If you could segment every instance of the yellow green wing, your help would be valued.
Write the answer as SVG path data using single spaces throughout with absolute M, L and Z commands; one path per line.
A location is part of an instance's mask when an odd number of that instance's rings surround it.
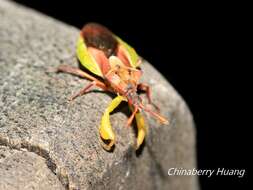
M 133 48 L 121 39 L 119 37 L 115 36 L 115 37 L 120 45 L 122 45 L 126 51 L 127 57 L 128 55 L 128 60 L 130 60 L 130 63 L 133 68 L 134 68 L 138 67 L 140 62 L 137 60 L 139 60 L 139 56 L 138 55 L 134 49 L 135 48 Z
M 84 38 L 80 35 L 80 36 L 77 43 L 77 56 L 83 66 L 93 73 L 103 78 L 103 75 L 99 66 L 96 62 L 94 58 L 90 55 L 85 44 Z

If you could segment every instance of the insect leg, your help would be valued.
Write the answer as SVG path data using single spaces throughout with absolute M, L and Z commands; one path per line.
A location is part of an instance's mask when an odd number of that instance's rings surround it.
M 131 124 L 133 120 L 136 113 L 137 113 L 138 109 L 137 107 L 134 107 L 134 109 L 130 109 L 133 111 L 127 122 L 127 125 L 125 126 L 129 127 Z
M 135 146 L 136 150 L 137 150 L 143 142 L 145 137 L 145 135 L 147 132 L 147 131 L 144 118 L 140 111 L 139 112 L 138 108 L 135 114 L 135 118 L 137 126 L 137 130 L 138 130 L 137 135 L 137 139 L 136 148 Z M 130 109 L 134 112 L 136 108 L 132 107 L 134 106 L 129 105 Z
M 144 91 L 147 97 L 149 104 L 153 105 L 158 112 L 160 112 L 160 110 L 158 106 L 152 102 L 151 95 L 150 85 L 149 87 L 147 84 L 141 83 L 139 84 L 138 84 L 137 88 L 140 90 Z
M 86 78 L 92 81 L 96 81 L 96 86 L 97 86 L 103 89 L 104 90 L 108 90 L 105 84 L 96 78 L 85 72 L 78 68 L 67 65 L 61 65 L 57 68 L 57 72 L 61 72 L 68 73 L 79 76 L 80 77 Z
M 72 101 L 73 100 L 79 96 L 81 96 L 86 93 L 91 89 L 89 88 L 93 88 L 92 87 L 97 85 L 96 82 L 97 81 L 93 81 L 91 82 L 86 86 L 83 88 L 78 92 L 70 97 L 69 100 Z
M 145 127 L 145 122 L 143 116 L 139 110 L 135 115 L 136 123 L 137 123 L 137 127 L 138 131 L 137 138 L 136 150 L 138 149 L 143 142 L 145 137 L 145 135 L 147 132 L 146 125 Z
M 110 123 L 110 114 L 122 101 L 126 101 L 126 99 L 122 96 L 116 96 L 118 97 L 114 98 L 110 104 L 106 109 L 102 117 L 99 132 L 102 140 L 105 140 L 100 144 L 102 145 L 104 149 L 109 150 L 107 151 L 111 150 L 111 149 L 115 142 L 115 136 Z M 107 141 L 109 143 L 104 143 Z

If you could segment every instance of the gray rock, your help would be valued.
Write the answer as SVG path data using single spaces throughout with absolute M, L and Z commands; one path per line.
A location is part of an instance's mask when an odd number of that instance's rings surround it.
M 124 127 L 127 118 L 126 113 L 127 107 L 123 106 L 110 117 L 117 136 L 116 148 L 111 152 L 107 152 L 100 146 L 98 128 L 102 114 L 111 99 L 109 94 L 98 91 L 91 92 L 70 103 L 66 100 L 69 96 L 88 83 L 88 81 L 71 75 L 51 73 L 47 71 L 63 63 L 78 66 L 75 54 L 75 45 L 79 32 L 76 28 L 67 25 L 34 11 L 11 2 L 0 0 L 0 121 L 0 189 L 151 189 L 198 189 L 198 181 L 196 176 L 167 176 L 168 169 L 172 167 L 189 168 L 196 168 L 195 141 L 195 130 L 191 114 L 185 103 L 175 90 L 146 60 L 141 67 L 144 72 L 143 81 L 151 85 L 152 89 L 154 102 L 161 107 L 161 112 L 167 117 L 171 119 L 171 124 L 167 126 L 161 126 L 146 114 L 146 119 L 149 124 L 148 133 L 145 144 L 141 150 L 136 153 L 133 148 L 136 139 L 134 129 Z
M 52 173 L 45 163 L 45 159 L 43 157 L 39 156 L 35 153 L 26 151 L 25 149 L 21 150 L 10 149 L 9 147 L 4 146 L 0 146 L 0 184 L 0 188 L 4 190 L 17 189 L 39 189 L 43 190 L 54 189 L 59 190 L 64 188 L 54 173 Z

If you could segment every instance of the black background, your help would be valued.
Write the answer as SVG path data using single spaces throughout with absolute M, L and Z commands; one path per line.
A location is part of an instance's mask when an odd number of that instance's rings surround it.
M 228 4 L 224 5 L 184 4 L 175 5 L 163 3 L 156 1 L 151 3 L 147 2 L 139 3 L 128 1 L 84 1 L 80 2 L 74 1 L 65 2 L 44 0 L 29 1 L 23 0 L 16 1 L 65 22 L 80 28 L 87 22 L 98 22 L 108 27 L 116 34 L 133 46 L 139 54 L 155 66 L 172 84 L 185 99 L 193 113 L 197 129 L 197 139 L 198 169 L 215 169 L 219 168 L 232 169 L 246 169 L 246 176 L 242 178 L 231 176 L 215 176 L 208 179 L 206 175 L 200 177 L 201 188 L 204 190 L 209 189 L 221 189 L 226 188 L 245 189 L 249 173 L 247 162 L 250 150 L 246 148 L 250 139 L 246 137 L 246 130 L 253 125 L 246 122 L 250 114 L 244 107 L 249 107 L 248 90 L 252 87 L 246 84 L 250 76 L 246 70 L 246 64 L 250 62 L 245 58 L 248 52 L 246 47 L 247 41 L 243 20 L 245 15 L 239 6 Z

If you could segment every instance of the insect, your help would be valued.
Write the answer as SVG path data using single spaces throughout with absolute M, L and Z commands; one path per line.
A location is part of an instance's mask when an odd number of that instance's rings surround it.
M 146 125 L 141 111 L 145 111 L 155 118 L 163 124 L 168 124 L 168 120 L 159 114 L 158 111 L 154 111 L 143 104 L 142 98 L 138 95 L 137 91 L 141 90 L 145 92 L 149 103 L 154 105 L 151 100 L 150 89 L 148 85 L 139 82 L 142 72 L 139 68 L 141 61 L 135 50 L 104 26 L 94 23 L 88 23 L 82 29 L 77 44 L 77 57 L 82 65 L 95 75 L 90 74 L 78 68 L 67 65 L 60 65 L 57 69 L 58 72 L 63 72 L 73 74 L 87 79 L 91 81 L 88 85 L 83 88 L 78 92 L 70 97 L 70 100 L 74 100 L 75 98 L 84 94 L 89 91 L 92 87 L 96 86 L 106 91 L 112 92 L 117 95 L 112 101 L 106 109 L 102 117 L 99 130 L 102 146 L 107 150 L 111 150 L 115 143 L 115 135 L 110 123 L 110 113 L 123 101 L 127 101 L 132 113 L 128 119 L 126 125 L 130 126 L 135 116 L 137 127 L 137 138 L 136 149 L 138 149 L 144 140 L 146 132 Z

